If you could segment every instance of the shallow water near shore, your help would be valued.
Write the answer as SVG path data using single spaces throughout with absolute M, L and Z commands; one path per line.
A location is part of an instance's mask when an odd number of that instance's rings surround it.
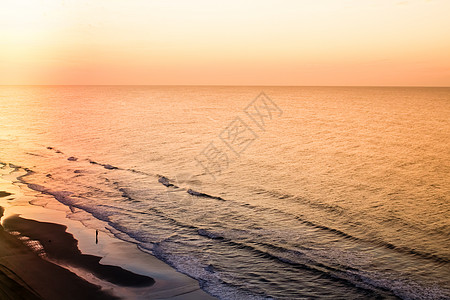
M 21 169 L 4 166 L 0 170 L 0 188 L 7 189 L 12 196 L 5 199 L 0 199 L 1 218 L 1 224 L 12 236 L 16 236 L 27 246 L 44 259 L 69 270 L 88 282 L 100 287 L 104 291 L 113 296 L 125 299 L 176 299 L 181 295 L 187 299 L 214 299 L 201 291 L 196 281 L 176 271 L 161 261 L 138 249 L 136 241 L 125 242 L 115 238 L 110 234 L 101 231 L 96 236 L 96 230 L 92 229 L 80 222 L 66 217 L 72 210 L 60 203 L 51 196 L 47 196 L 48 204 L 44 207 L 28 204 L 38 197 L 46 197 L 30 189 L 16 178 L 28 173 Z M 104 228 L 101 221 L 96 223 L 97 228 Z M 33 282 L 41 291 L 42 287 L 38 283 Z M 100 266 L 95 262 L 98 256 Z M 84 258 L 75 253 L 79 251 Z M 40 277 L 39 273 L 34 277 Z
M 317 297 L 335 299 L 365 299 L 378 298 L 429 299 L 450 298 L 450 192 L 449 175 L 450 89 L 444 88 L 179 87 L 0 87 L 0 160 L 6 168 L 21 167 L 11 177 L 21 174 L 19 183 L 35 191 L 34 197 L 22 198 L 24 204 L 53 209 L 65 207 L 63 218 L 81 222 L 88 231 L 100 230 L 100 237 L 111 234 L 125 241 L 137 243 L 142 251 L 146 251 L 198 281 L 204 290 L 220 299 L 288 299 Z M 279 109 L 261 127 L 244 110 L 263 90 Z M 239 153 L 223 144 L 228 130 L 237 117 L 251 129 L 251 143 Z M 196 161 L 210 143 L 220 148 L 228 159 L 220 173 L 210 174 Z M 16 195 L 1 198 L 14 210 Z

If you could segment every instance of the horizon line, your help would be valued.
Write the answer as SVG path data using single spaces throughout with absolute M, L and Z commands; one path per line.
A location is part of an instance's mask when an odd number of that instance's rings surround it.
M 18 86 L 16 87 L 25 86 L 64 86 L 83 87 L 90 86 L 94 87 L 109 86 L 139 86 L 146 87 L 144 86 L 163 87 L 226 87 L 351 87 L 370 88 L 368 87 L 377 88 L 385 88 L 389 87 L 394 88 L 450 88 L 450 86 L 446 86 L 410 85 L 264 85 L 256 84 L 252 85 L 218 84 L 0 84 L 1 87 L 8 86 Z

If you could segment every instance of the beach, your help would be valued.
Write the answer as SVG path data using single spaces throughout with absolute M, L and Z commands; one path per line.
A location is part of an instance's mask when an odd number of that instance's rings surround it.
M 17 188 L 17 177 L 13 181 L 5 180 L 2 175 L 0 186 L 0 205 L 9 206 L 10 210 L 0 206 L 1 225 L 0 232 L 0 299 L 166 299 L 215 299 L 199 289 L 198 282 L 178 272 L 149 254 L 142 252 L 133 244 L 126 243 L 102 233 L 97 237 L 95 231 L 84 229 L 79 222 L 69 222 L 75 234 L 69 233 L 67 225 L 47 222 L 21 217 L 22 214 L 39 219 L 48 219 L 64 221 L 63 213 L 37 207 L 25 203 L 31 199 L 23 195 L 23 189 L 28 189 L 23 185 Z M 21 167 L 4 165 L 0 173 L 11 179 L 10 173 L 16 171 Z M 86 245 L 87 253 L 80 251 L 78 237 Z M 11 205 L 16 200 L 20 202 L 21 195 L 27 199 L 17 206 Z M 133 260 L 130 265 L 126 260 Z
M 41 258 L 34 252 L 19 240 L 1 228 L 0 231 L 0 241 L 2 246 L 0 249 L 1 279 L 0 294 L 2 299 L 110 299 L 118 299 L 109 293 L 101 291 L 100 287 L 87 282 L 66 269 Z M 53 235 L 54 241 L 58 241 L 58 235 Z M 38 225 L 35 229 L 41 230 Z

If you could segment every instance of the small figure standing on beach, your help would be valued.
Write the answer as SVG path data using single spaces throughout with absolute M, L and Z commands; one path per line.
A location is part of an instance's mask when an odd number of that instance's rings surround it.
M 98 230 L 96 230 L 96 244 L 98 244 Z

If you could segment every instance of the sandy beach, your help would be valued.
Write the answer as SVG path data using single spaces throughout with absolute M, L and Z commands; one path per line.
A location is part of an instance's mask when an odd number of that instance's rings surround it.
M 107 292 L 101 291 L 101 288 L 82 279 L 73 273 L 40 257 L 18 239 L 9 233 L 2 227 L 0 230 L 0 242 L 2 246 L 0 249 L 0 294 L 2 299 L 111 299 L 118 299 Z M 51 234 L 56 242 L 59 236 Z M 16 218 L 17 224 L 19 226 L 21 218 Z M 40 226 L 35 226 L 34 230 L 41 230 Z M 63 250 L 56 245 L 53 249 Z M 33 223 L 33 226 L 40 224 Z
M 199 289 L 198 282 L 176 271 L 169 266 L 150 255 L 139 250 L 136 245 L 119 240 L 102 232 L 98 236 L 95 230 L 86 228 L 79 222 L 66 219 L 63 212 L 27 204 L 32 197 L 39 194 L 17 181 L 17 175 L 23 175 L 16 166 L 5 165 L 1 170 L 0 183 L 0 210 L 1 223 L 0 230 L 0 299 L 215 299 Z

